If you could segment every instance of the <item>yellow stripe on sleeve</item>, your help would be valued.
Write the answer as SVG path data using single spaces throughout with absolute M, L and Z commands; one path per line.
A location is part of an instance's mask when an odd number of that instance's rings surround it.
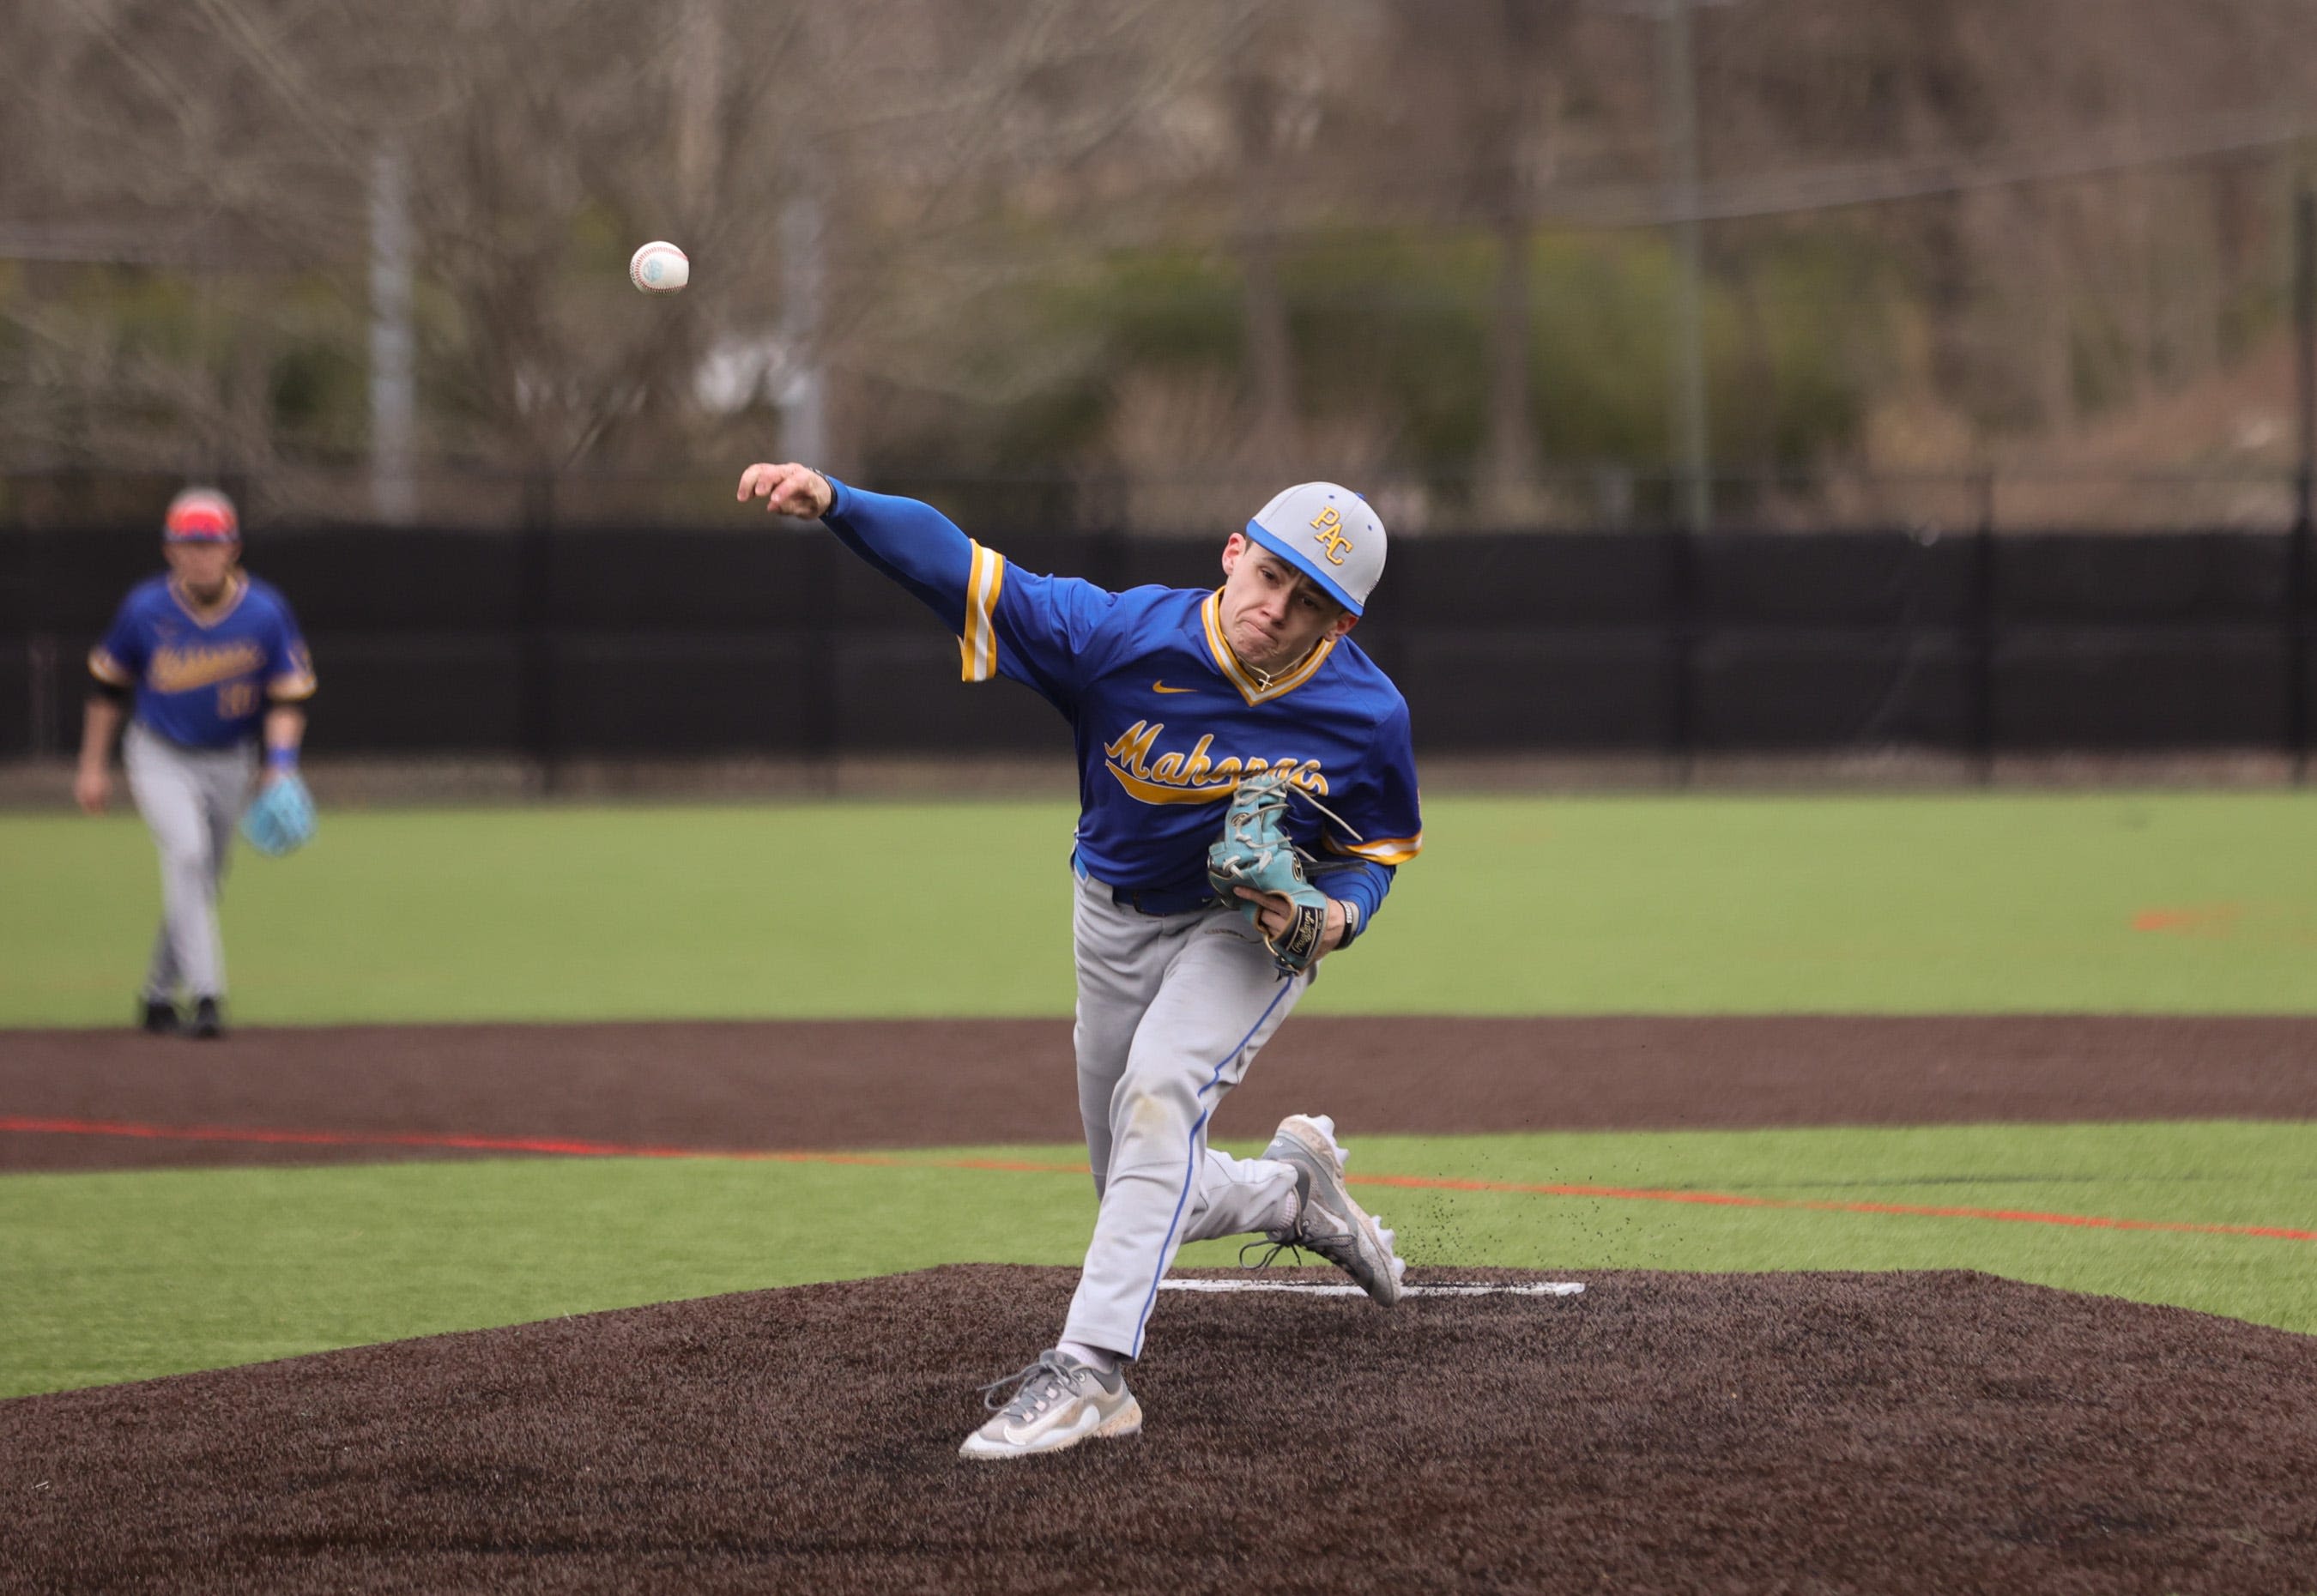
M 973 542 L 962 628 L 960 639 L 962 680 L 969 682 L 989 681 L 997 672 L 997 646 L 993 617 L 1003 584 L 1004 557 Z
M 1412 837 L 1400 839 L 1384 839 L 1358 843 L 1345 843 L 1329 836 L 1325 845 L 1331 851 L 1356 856 L 1386 865 L 1397 866 L 1415 858 L 1423 847 L 1421 833 Z
M 92 675 L 112 686 L 123 687 L 134 685 L 130 672 L 100 646 L 92 650 L 87 659 L 87 666 Z

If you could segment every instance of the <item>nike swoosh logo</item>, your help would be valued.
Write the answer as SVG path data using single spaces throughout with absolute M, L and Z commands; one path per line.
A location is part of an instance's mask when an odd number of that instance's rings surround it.
M 1011 1425 L 1005 1427 L 1004 1435 L 1008 1444 L 1020 1446 L 1046 1435 L 1085 1434 L 1100 1424 L 1101 1416 L 1097 1409 L 1089 1402 L 1076 1418 L 1066 1423 L 1052 1422 L 1060 1417 L 1060 1412 L 1040 1417 L 1018 1427 Z
M 1170 687 L 1160 682 L 1153 682 L 1153 691 L 1159 693 L 1185 693 L 1198 691 L 1192 687 Z

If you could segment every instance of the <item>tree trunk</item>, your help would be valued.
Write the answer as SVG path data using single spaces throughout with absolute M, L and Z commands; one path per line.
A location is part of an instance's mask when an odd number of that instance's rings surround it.
M 1279 279 L 1279 208 L 1274 165 L 1275 94 L 1270 82 L 1258 72 L 1239 75 L 1233 85 L 1234 111 L 1240 142 L 1240 216 L 1236 245 L 1241 272 L 1242 332 L 1249 421 L 1247 446 L 1249 467 L 1272 475 L 1291 467 L 1298 451 L 1293 353 L 1284 297 Z
M 1498 269 L 1489 340 L 1490 380 L 1483 492 L 1484 514 L 1521 518 L 1533 509 L 1537 473 L 1537 450 L 1532 398 L 1532 334 L 1529 232 L 1525 217 L 1510 207 L 1497 218 Z

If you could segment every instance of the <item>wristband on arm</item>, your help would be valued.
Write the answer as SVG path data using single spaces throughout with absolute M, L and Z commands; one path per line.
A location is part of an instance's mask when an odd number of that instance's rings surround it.
M 265 763 L 268 771 L 293 771 L 297 769 L 299 762 L 299 751 L 293 746 L 271 746 L 266 751 Z

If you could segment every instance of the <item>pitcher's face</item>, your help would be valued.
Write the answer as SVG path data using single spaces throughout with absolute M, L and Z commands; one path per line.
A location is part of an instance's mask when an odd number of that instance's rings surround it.
M 1221 562 L 1226 575 L 1220 602 L 1221 626 L 1227 642 L 1242 663 L 1266 673 L 1275 673 L 1302 659 L 1325 638 L 1348 633 L 1357 619 L 1330 599 L 1291 564 L 1239 533 L 1231 534 Z

